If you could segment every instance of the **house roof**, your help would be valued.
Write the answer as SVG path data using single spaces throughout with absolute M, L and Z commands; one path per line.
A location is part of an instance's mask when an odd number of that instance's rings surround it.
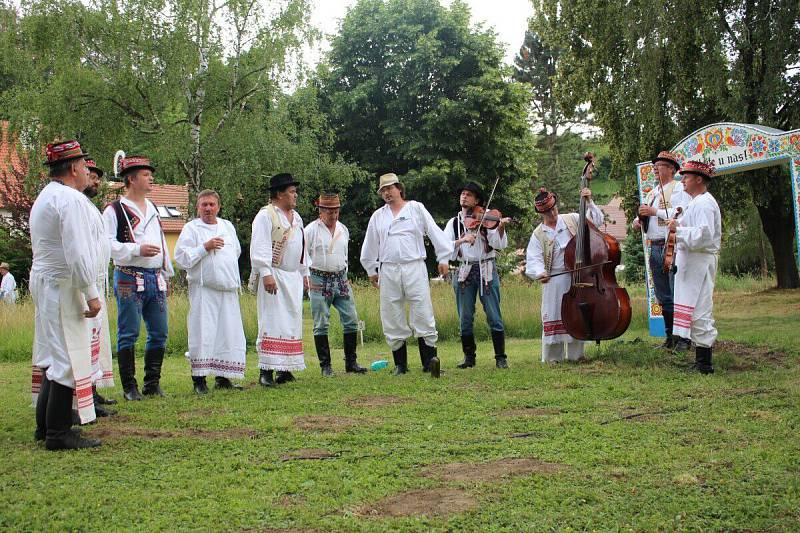
M 153 190 L 146 196 L 158 207 L 176 209 L 179 213 L 178 217 L 172 213 L 159 209 L 159 214 L 161 215 L 162 225 L 165 233 L 179 233 L 182 229 L 186 222 L 188 213 L 189 200 L 188 187 L 183 185 L 153 184 Z M 118 182 L 111 182 L 110 187 L 109 202 L 115 199 L 119 196 L 122 189 L 122 184 Z
M 17 190 L 21 190 L 22 184 L 18 176 L 24 176 L 27 172 L 27 162 L 20 155 L 17 148 L 14 136 L 10 131 L 10 126 L 8 121 L 0 121 L 0 209 L 5 208 L 5 199 L 7 198 L 11 203 L 15 200 L 14 196 Z
M 599 228 L 604 232 L 616 238 L 621 243 L 627 236 L 627 221 L 625 213 L 621 206 L 622 197 L 616 196 L 607 204 L 599 207 L 605 213 L 606 217 L 605 223 Z

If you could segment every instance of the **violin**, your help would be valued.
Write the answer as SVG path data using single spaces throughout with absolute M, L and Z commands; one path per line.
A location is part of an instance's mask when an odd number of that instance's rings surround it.
M 568 334 L 579 340 L 593 340 L 597 342 L 617 338 L 625 332 L 630 324 L 632 313 L 629 295 L 626 290 L 617 284 L 615 269 L 620 263 L 621 253 L 619 242 L 613 237 L 601 231 L 586 218 L 586 198 L 581 195 L 578 230 L 566 246 L 564 259 L 566 267 L 572 274 L 570 289 L 563 295 L 561 305 L 562 321 Z M 584 157 L 586 164 L 581 175 L 581 189 L 588 187 L 594 165 L 594 156 L 588 152 Z
M 480 206 L 474 206 L 471 210 L 464 218 L 464 225 L 469 230 L 474 230 L 480 227 L 487 229 L 496 229 L 503 218 L 502 213 L 496 209 L 487 210 Z M 512 218 L 512 223 L 514 222 Z
M 662 270 L 663 274 L 668 274 L 673 267 L 675 258 L 677 237 L 675 229 L 670 229 L 664 244 L 664 256 Z M 674 216 L 672 218 L 676 221 L 683 211 L 682 207 L 676 207 Z

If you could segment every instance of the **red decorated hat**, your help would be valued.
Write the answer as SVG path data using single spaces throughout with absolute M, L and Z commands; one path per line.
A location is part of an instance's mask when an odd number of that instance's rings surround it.
M 97 166 L 93 159 L 86 159 L 86 165 L 89 170 L 96 172 L 101 178 L 104 174 L 104 171 Z
M 88 154 L 83 151 L 79 143 L 75 140 L 65 141 L 66 142 L 51 143 L 46 146 L 46 158 L 44 164 L 49 166 L 76 159 L 88 157 Z
M 556 195 L 545 188 L 541 187 L 535 199 L 535 207 L 536 211 L 540 213 L 544 213 L 548 211 L 554 207 L 556 203 Z
M 119 163 L 119 174 L 122 175 L 129 171 L 141 168 L 148 169 L 155 173 L 155 168 L 152 164 L 149 158 L 142 156 L 128 156 L 121 159 Z
M 680 164 L 677 156 L 675 153 L 668 151 L 661 151 L 652 161 L 654 164 L 659 161 L 664 161 L 670 163 L 674 166 L 676 170 L 680 169 Z
M 696 161 L 690 160 L 685 162 L 680 170 L 680 175 L 689 174 L 694 174 L 702 176 L 707 179 L 711 179 L 714 175 L 715 171 L 714 165 L 700 161 Z

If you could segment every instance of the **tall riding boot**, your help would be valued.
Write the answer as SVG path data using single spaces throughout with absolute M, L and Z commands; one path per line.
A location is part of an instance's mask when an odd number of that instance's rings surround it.
M 430 346 L 422 339 L 420 339 L 425 346 L 426 353 L 426 357 L 428 364 L 428 370 L 433 378 L 440 378 L 440 361 L 438 355 L 437 348 L 434 346 Z
M 165 350 L 163 347 L 146 350 L 144 360 L 144 369 L 145 373 L 142 394 L 149 396 L 159 396 L 163 398 L 164 394 L 160 386 L 161 369 Z
M 347 373 L 366 373 L 367 369 L 357 364 L 357 332 L 350 332 L 348 333 L 344 333 L 343 339 L 345 360 L 345 369 Z
M 206 376 L 192 376 L 193 386 L 194 390 L 197 394 L 202 395 L 207 394 L 209 391 L 207 385 Z
M 134 346 L 128 348 L 120 349 L 117 355 L 120 379 L 123 389 L 125 400 L 134 401 L 142 400 L 142 396 L 139 391 L 135 377 L 135 367 Z
M 705 375 L 715 373 L 712 364 L 712 348 L 696 346 L 695 350 L 696 352 L 696 359 L 694 369 L 700 373 Z
M 504 331 L 498 331 L 492 330 L 491 335 L 494 348 L 496 363 L 496 367 L 500 369 L 508 369 L 507 358 L 505 350 L 505 340 Z
M 427 349 L 427 345 L 422 337 L 417 338 L 420 357 L 423 372 L 429 372 L 429 360 L 430 356 Z
M 268 370 L 260 369 L 259 384 L 263 387 L 274 387 L 273 370 Z
M 396 350 L 392 350 L 392 354 L 395 366 L 394 375 L 399 375 L 404 374 L 408 372 L 407 361 L 407 346 L 404 340 L 401 347 Z
M 662 310 L 663 317 L 665 326 L 665 342 L 659 347 L 665 349 L 671 349 L 675 347 L 675 340 L 672 334 L 673 326 L 674 313 L 666 310 Z
M 314 335 L 314 341 L 316 350 L 320 363 L 322 375 L 326 377 L 330 377 L 334 375 L 331 365 L 331 359 L 328 335 Z
M 462 362 L 456 366 L 459 368 L 464 369 L 474 367 L 476 363 L 476 345 L 474 335 L 461 335 L 462 350 L 464 354 L 464 358 Z
M 45 441 L 47 429 L 46 420 L 46 416 L 48 399 L 50 387 L 50 381 L 48 380 L 45 372 L 43 375 L 39 394 L 37 399 L 36 410 L 36 429 L 34 435 L 36 441 Z
M 47 428 L 45 445 L 48 450 L 77 449 L 95 447 L 101 444 L 99 440 L 82 438 L 78 433 L 71 431 L 72 423 L 72 402 L 74 390 L 56 382 L 51 382 L 46 411 L 46 422 Z

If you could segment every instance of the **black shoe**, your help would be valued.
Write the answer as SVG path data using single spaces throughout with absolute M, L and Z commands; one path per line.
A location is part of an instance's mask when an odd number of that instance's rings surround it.
M 74 431 L 68 431 L 62 435 L 52 437 L 48 436 L 45 442 L 46 449 L 51 451 L 77 449 L 83 449 L 97 447 L 101 446 L 101 440 L 85 438 Z
M 367 372 L 367 369 L 357 364 L 357 332 L 349 332 L 344 334 L 343 339 L 345 359 L 345 369 L 346 373 L 356 373 L 361 374 Z
M 135 354 L 133 346 L 119 350 L 117 355 L 120 379 L 122 385 L 124 398 L 128 401 L 139 401 L 143 399 L 142 395 L 139 392 L 137 382 L 135 378 Z
M 507 357 L 496 357 L 496 368 L 501 369 L 508 369 Z
M 94 401 L 95 405 L 114 405 L 118 403 L 115 399 L 109 399 L 105 398 L 98 393 L 96 387 L 93 386 L 93 393 Z
M 268 370 L 260 369 L 259 384 L 263 387 L 274 387 L 275 383 L 273 379 L 273 370 Z
M 142 390 L 142 395 L 146 396 L 150 396 L 165 397 L 164 391 L 160 388 L 159 382 L 154 384 L 145 385 Z
M 321 373 L 323 377 L 333 377 L 334 375 L 333 369 L 332 369 L 331 365 L 328 364 L 321 367 Z
M 508 369 L 507 358 L 505 350 L 505 336 L 504 331 L 498 331 L 492 330 L 491 335 L 494 349 L 496 364 L 496 368 L 501 369 Z
M 315 335 L 314 338 L 315 347 L 320 364 L 322 375 L 326 377 L 330 377 L 334 375 L 331 365 L 331 359 L 329 343 L 327 335 Z M 283 384 L 283 381 L 279 382 Z
M 674 353 L 683 353 L 689 351 L 691 348 L 691 341 L 682 337 L 678 337 L 675 343 L 673 350 Z
M 77 449 L 100 446 L 100 441 L 81 437 L 80 433 L 72 430 L 72 401 L 74 389 L 67 387 L 56 382 L 51 382 L 47 405 L 46 420 L 47 429 L 45 441 L 45 445 L 48 450 Z
M 161 368 L 163 361 L 165 348 L 163 347 L 146 350 L 144 358 L 144 384 L 142 390 L 142 394 L 146 396 L 155 396 L 164 397 L 163 391 L 160 387 Z
M 143 397 L 139 391 L 137 386 L 134 382 L 134 384 L 128 388 L 124 389 L 123 397 L 128 401 L 139 401 L 143 400 Z
M 99 404 L 95 404 L 94 406 L 96 417 L 109 417 L 117 414 L 116 412 L 110 409 L 108 409 Z
M 228 378 L 220 376 L 215 376 L 215 389 L 243 390 L 243 387 L 241 385 L 233 383 Z
M 193 386 L 194 392 L 200 395 L 208 394 L 209 391 L 207 386 L 206 377 L 204 376 L 192 376 Z
M 462 335 L 461 338 L 462 350 L 464 354 L 464 360 L 456 367 L 462 369 L 471 368 L 476 365 L 476 347 L 474 335 Z
M 281 384 L 296 381 L 296 379 L 291 372 L 287 371 L 278 371 L 275 380 L 275 384 Z
M 670 350 L 675 348 L 675 345 L 678 339 L 673 335 L 674 319 L 674 311 L 668 311 L 662 308 L 662 312 L 665 328 L 665 341 L 659 348 Z
M 400 375 L 404 374 L 408 372 L 407 361 L 407 346 L 405 342 L 403 342 L 402 346 L 396 350 L 393 350 L 392 355 L 395 366 L 394 375 Z
M 672 350 L 675 348 L 675 341 L 674 337 L 670 334 L 668 334 L 665 339 L 665 341 L 657 348 L 659 349 Z
M 705 375 L 712 374 L 714 373 L 714 369 L 712 365 L 712 348 L 697 346 L 695 350 L 696 354 L 696 360 L 693 366 L 693 370 Z

